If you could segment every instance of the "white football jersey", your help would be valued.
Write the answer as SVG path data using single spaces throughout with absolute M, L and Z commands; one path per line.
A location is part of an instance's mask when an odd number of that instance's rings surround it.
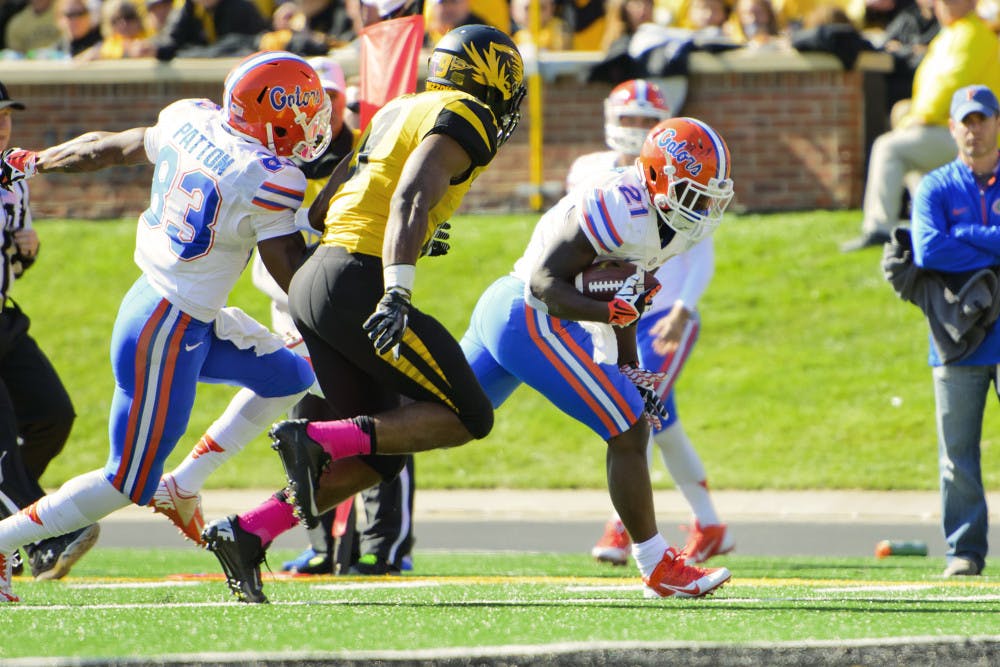
M 689 250 L 668 259 L 655 273 L 662 287 L 646 310 L 646 314 L 660 312 L 671 308 L 676 301 L 681 300 L 689 310 L 694 310 L 707 287 L 714 272 L 714 250 L 712 238 L 707 237 Z M 611 169 L 615 168 L 619 153 L 610 150 L 590 153 L 581 156 L 574 161 L 567 175 L 566 181 L 567 191 L 593 180 Z
M 156 126 L 146 130 L 145 147 L 148 158 L 155 166 L 149 208 L 140 216 L 137 233 L 135 260 L 157 292 L 197 320 L 213 321 L 248 262 L 258 241 L 295 233 L 294 213 L 302 205 L 307 179 L 291 160 L 276 156 L 264 146 L 231 133 L 217 106 L 206 100 L 182 100 L 162 109 Z
M 566 190 L 569 191 L 577 187 L 582 183 L 592 179 L 596 176 L 616 167 L 619 153 L 609 150 L 589 153 L 580 156 L 572 163 L 566 178 Z
M 606 171 L 597 177 L 584 181 L 544 214 L 537 224 L 524 254 L 515 264 L 513 274 L 528 283 L 531 276 L 565 225 L 574 225 L 580 228 L 593 246 L 598 259 L 613 258 L 623 259 L 638 264 L 648 271 L 654 271 L 668 259 L 688 249 L 692 243 L 685 237 L 677 233 L 666 247 L 661 246 L 657 213 L 651 203 L 645 186 L 635 166 Z

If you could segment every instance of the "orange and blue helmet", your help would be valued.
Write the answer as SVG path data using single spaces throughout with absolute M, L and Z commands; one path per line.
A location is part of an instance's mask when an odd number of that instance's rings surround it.
M 277 155 L 287 157 L 296 157 L 308 162 L 316 159 L 325 151 L 331 139 L 331 103 L 316 72 L 304 59 L 286 51 L 265 51 L 248 56 L 227 75 L 224 88 L 222 114 L 229 126 L 240 135 L 261 143 Z
M 731 163 L 729 150 L 723 138 L 708 124 L 694 118 L 678 117 L 660 121 L 648 134 L 636 163 L 644 181 L 651 201 L 662 222 L 694 243 L 711 234 L 720 225 L 723 213 L 733 198 L 733 182 L 730 176 Z

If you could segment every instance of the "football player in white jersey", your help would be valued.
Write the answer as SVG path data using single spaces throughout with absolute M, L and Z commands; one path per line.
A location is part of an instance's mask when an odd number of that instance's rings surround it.
M 625 259 L 650 272 L 709 237 L 720 223 L 733 194 L 728 149 L 720 136 L 707 124 L 691 118 L 673 118 L 659 122 L 648 134 L 635 165 L 607 171 L 568 193 L 537 224 L 524 255 L 515 264 L 513 272 L 492 284 L 479 300 L 461 347 L 495 407 L 501 405 L 521 382 L 532 386 L 567 414 L 590 427 L 607 442 L 607 480 L 612 503 L 635 542 L 631 549 L 643 579 L 646 597 L 699 597 L 715 590 L 731 577 L 726 568 L 704 569 L 691 565 L 658 533 L 648 471 L 647 450 L 650 424 L 655 428 L 667 417 L 657 389 L 668 373 L 639 368 L 635 326 L 650 295 L 644 292 L 641 271 L 630 278 L 609 303 L 590 298 L 575 288 L 575 277 L 598 259 Z
M 293 221 L 304 194 L 307 179 L 289 158 L 315 159 L 330 141 L 330 102 L 315 71 L 302 59 L 287 52 L 262 52 L 246 58 L 227 75 L 221 108 L 206 100 L 182 100 L 162 109 L 157 124 L 116 133 L 94 132 L 38 153 L 18 149 L 0 154 L 0 185 L 11 183 L 40 171 L 89 171 L 115 164 L 137 164 L 147 160 L 155 166 L 149 207 L 138 219 L 135 260 L 143 272 L 122 301 L 112 336 L 111 355 L 116 384 L 110 419 L 111 452 L 105 468 L 80 475 L 0 524 L 0 600 L 17 601 L 10 587 L 10 555 L 17 546 L 78 529 L 132 503 L 145 506 L 163 491 L 164 503 L 195 496 L 208 475 L 300 399 L 315 380 L 308 362 L 284 347 L 281 339 L 237 309 L 223 307 L 255 248 L 283 290 L 302 259 L 305 244 Z M 186 430 L 198 382 L 234 384 L 242 388 L 193 453 L 170 476 L 168 489 L 161 484 L 164 461 Z
M 643 368 L 665 372 L 667 376 L 656 387 L 669 415 L 652 434 L 652 441 L 659 447 L 662 459 L 677 487 L 691 506 L 694 519 L 688 530 L 687 542 L 681 553 L 689 562 L 700 563 L 715 555 L 726 553 L 734 548 L 732 536 L 720 520 L 710 495 L 704 466 L 679 419 L 672 387 L 699 337 L 700 325 L 697 303 L 707 287 L 714 271 L 714 251 L 712 238 L 708 237 L 687 251 L 667 261 L 655 274 L 662 287 L 644 313 L 637 327 L 639 362 Z M 568 192 L 592 175 L 605 173 L 610 168 L 631 166 L 639 155 L 648 130 L 657 122 L 671 116 L 670 109 L 658 87 L 652 82 L 639 79 L 623 82 L 614 88 L 605 101 L 605 139 L 609 150 L 586 154 L 574 160 L 567 177 Z M 614 512 L 605 525 L 604 533 L 590 552 L 599 561 L 625 566 L 631 540 L 619 516 Z

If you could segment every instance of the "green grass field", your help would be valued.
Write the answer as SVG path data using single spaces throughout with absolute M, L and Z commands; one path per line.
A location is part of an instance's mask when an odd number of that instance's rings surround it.
M 724 557 L 712 562 L 732 569 L 734 580 L 708 600 L 643 600 L 634 569 L 602 568 L 583 555 L 420 553 L 419 573 L 375 581 L 347 577 L 265 581 L 271 606 L 236 604 L 220 580 L 188 575 L 220 572 L 213 555 L 196 550 L 117 550 L 98 547 L 61 582 L 16 581 L 22 604 L 0 607 L 0 664 L 20 657 L 19 667 L 46 657 L 108 661 L 136 656 L 183 665 L 193 653 L 252 662 L 265 653 L 290 661 L 351 659 L 369 665 L 378 651 L 406 657 L 416 650 L 474 648 L 475 655 L 502 655 L 535 647 L 649 647 L 650 656 L 610 654 L 589 664 L 659 664 L 668 659 L 664 642 L 718 642 L 725 647 L 784 648 L 803 642 L 829 652 L 836 642 L 876 643 L 918 651 L 913 664 L 932 664 L 921 643 L 952 637 L 990 636 L 987 653 L 1000 645 L 1000 587 L 989 575 L 968 583 L 942 580 L 938 558 L 838 559 Z M 731 216 L 717 235 L 717 274 L 702 304 L 703 337 L 678 386 L 679 408 L 717 489 L 936 489 L 936 451 L 925 327 L 917 308 L 899 301 L 881 277 L 878 251 L 841 255 L 836 244 L 857 232 L 857 211 Z M 117 304 L 135 277 L 132 221 L 42 221 L 40 261 L 16 288 L 15 296 L 33 320 L 33 333 L 59 369 L 80 413 L 71 442 L 42 480 L 50 487 L 103 464 L 106 453 L 106 419 L 112 387 L 107 348 Z M 494 433 L 477 444 L 418 456 L 417 491 L 421 488 L 604 488 L 603 443 L 524 388 L 498 414 Z M 464 216 L 454 223 L 452 254 L 420 263 L 415 302 L 461 336 L 477 295 L 494 279 L 507 272 L 528 239 L 534 216 Z M 279 464 L 262 436 L 212 477 L 209 487 L 274 488 L 284 484 Z M 229 387 L 201 387 L 190 430 L 169 463 L 178 462 L 234 393 Z M 984 435 L 984 477 L 988 489 L 1000 483 L 995 409 L 990 409 Z M 267 302 L 244 278 L 230 301 L 267 322 Z M 887 664 L 890 657 L 846 652 L 849 664 Z M 822 653 L 783 658 L 785 664 L 821 663 Z M 668 661 L 694 665 L 693 654 L 683 652 Z M 971 663 L 970 654 L 960 654 L 945 664 Z M 293 553 L 271 553 L 275 566 Z M 750 663 L 777 664 L 755 653 Z M 660 472 L 656 486 L 671 486 Z M 723 664 L 711 656 L 698 664 Z
M 844 641 L 998 635 L 1000 584 L 987 576 L 972 583 L 941 580 L 936 561 L 924 558 L 848 559 L 723 557 L 712 563 L 730 567 L 735 578 L 712 597 L 696 600 L 643 600 L 634 568 L 603 567 L 583 555 L 420 553 L 419 574 L 380 578 L 314 577 L 264 581 L 271 605 L 242 605 L 230 597 L 222 581 L 196 576 L 219 571 L 213 556 L 193 549 L 164 551 L 97 549 L 78 564 L 69 578 L 58 582 L 19 582 L 20 604 L 0 608 L 0 658 L 73 656 L 77 658 L 168 657 L 175 654 L 279 653 L 288 658 L 313 652 L 360 652 L 477 647 L 481 649 L 561 643 L 718 642 L 729 644 Z M 273 564 L 292 553 L 275 552 L 271 557 Z
M 716 236 L 717 273 L 702 303 L 702 338 L 677 386 L 678 405 L 685 424 L 706 463 L 713 487 L 735 489 L 785 488 L 936 489 L 937 481 L 932 389 L 926 359 L 926 327 L 918 309 L 897 299 L 881 275 L 879 250 L 841 255 L 837 243 L 857 232 L 858 211 L 730 216 Z M 119 301 L 138 273 L 132 261 L 134 222 L 44 221 L 38 224 L 43 247 L 39 262 L 16 287 L 15 296 L 33 320 L 33 332 L 64 378 L 80 415 L 67 451 L 53 463 L 42 482 L 54 487 L 80 471 L 102 466 L 106 453 L 106 418 L 112 387 L 107 345 Z M 530 390 L 522 387 L 498 413 L 493 433 L 484 440 L 461 448 L 422 454 L 418 461 L 419 488 L 603 488 L 605 447 L 589 431 L 562 415 Z M 507 272 L 527 241 L 535 219 L 533 215 L 465 216 L 454 220 L 452 253 L 420 262 L 415 303 L 461 336 L 478 295 L 493 279 Z M 209 487 L 270 488 L 282 480 L 263 436 L 209 479 Z M 234 393 L 228 387 L 202 386 L 187 435 L 169 463 L 179 462 Z M 990 453 L 997 441 L 996 410 L 988 410 L 983 446 L 985 483 L 991 488 L 1000 483 L 1000 465 Z M 230 300 L 267 323 L 267 302 L 244 275 Z M 671 482 L 661 474 L 655 484 L 668 488 Z

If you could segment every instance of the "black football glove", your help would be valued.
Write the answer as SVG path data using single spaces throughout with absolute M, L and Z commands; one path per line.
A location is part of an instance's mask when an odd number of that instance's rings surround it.
M 644 417 L 651 428 L 656 429 L 661 426 L 661 419 L 666 420 L 669 415 L 658 393 L 655 388 L 666 378 L 666 373 L 645 370 L 633 365 L 623 365 L 618 368 L 637 388 L 644 401 Z
M 450 249 L 450 243 L 448 243 L 450 236 L 449 231 L 451 227 L 450 223 L 446 221 L 438 226 L 429 242 L 425 246 L 421 255 L 433 257 L 444 255 L 448 253 Z
M 364 323 L 363 327 L 379 355 L 383 355 L 392 350 L 394 359 L 399 359 L 399 345 L 407 328 L 411 294 L 404 288 L 396 286 L 389 288 L 384 294 L 373 313 Z
M 17 148 L 0 151 L 0 187 L 8 190 L 13 183 L 32 177 L 36 173 L 35 164 L 37 153 Z

